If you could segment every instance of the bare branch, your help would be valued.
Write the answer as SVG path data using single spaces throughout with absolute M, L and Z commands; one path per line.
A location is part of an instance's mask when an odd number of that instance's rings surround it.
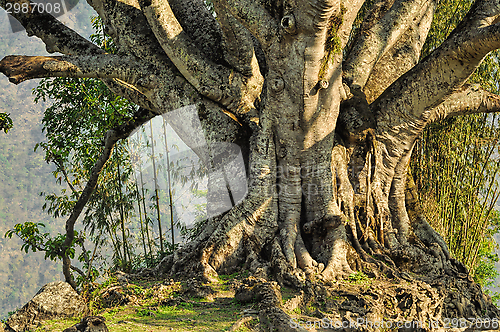
M 58 52 L 63 54 L 84 55 L 101 54 L 105 52 L 96 45 L 87 40 L 71 29 L 60 22 L 51 15 L 46 13 L 40 14 L 36 9 L 32 14 L 30 9 L 28 13 L 14 13 L 10 14 L 19 21 L 27 31 L 28 36 L 37 36 L 45 43 L 47 52 L 51 53 Z M 4 8 L 8 0 L 0 0 L 0 6 Z M 23 0 L 9 0 L 8 3 L 17 3 L 21 4 Z
M 131 84 L 144 83 L 143 86 L 151 85 L 151 82 L 146 83 L 143 72 L 144 68 L 136 58 L 130 57 L 124 57 L 108 54 L 103 55 L 85 56 L 57 56 L 53 57 L 37 56 L 7 56 L 0 61 L 0 72 L 7 76 L 12 83 L 17 84 L 30 79 L 48 77 L 75 77 L 98 78 L 118 78 Z M 142 78 L 142 82 L 138 81 Z
M 428 6 L 422 9 L 426 9 L 425 15 L 419 21 L 415 21 L 413 27 L 405 32 L 395 44 L 395 45 L 386 51 L 373 67 L 372 71 L 363 90 L 369 103 L 373 102 L 382 92 L 402 75 L 416 65 L 419 61 L 422 48 L 424 44 L 433 19 L 435 8 L 434 3 L 429 2 Z
M 72 212 L 66 223 L 66 237 L 63 246 L 63 272 L 68 283 L 75 287 L 74 281 L 70 272 L 71 265 L 71 261 L 66 251 L 71 247 L 74 237 L 74 226 L 77 220 L 91 196 L 97 184 L 99 175 L 110 156 L 114 146 L 118 140 L 128 137 L 132 131 L 156 115 L 147 110 L 140 108 L 136 113 L 132 120 L 115 128 L 108 131 L 105 136 L 104 141 L 104 146 L 100 156 L 94 165 L 90 173 L 90 177 L 86 185 L 74 207 Z
M 255 57 L 254 46 L 251 33 L 235 18 L 232 16 L 226 8 L 218 3 L 214 5 L 223 33 L 223 46 L 224 58 L 230 65 L 241 73 L 246 76 L 252 76 L 258 69 L 258 64 Z
M 424 0 L 414 0 L 410 1 L 402 0 L 396 0 L 389 11 L 367 31 L 361 33 L 352 48 L 346 62 L 344 75 L 351 88 L 363 89 L 367 82 L 374 67 L 382 56 L 396 44 L 410 27 L 414 24 L 414 20 L 421 21 L 422 17 L 426 15 L 428 6 L 435 6 L 434 1 Z
M 429 111 L 430 115 L 429 116 L 428 123 L 430 123 L 450 117 L 478 113 L 485 113 L 500 112 L 500 96 L 497 95 L 484 90 L 478 85 L 468 85 L 463 87 L 448 97 L 443 103 Z
M 277 23 L 271 15 L 260 5 L 258 1 L 250 0 L 214 0 L 213 2 L 219 6 L 223 6 L 247 28 L 259 41 L 264 48 L 268 47 L 271 43 L 277 39 L 279 35 L 279 28 Z
M 72 270 L 76 272 L 82 276 L 86 281 L 87 279 L 87 277 L 85 273 L 80 269 L 79 268 L 72 265 L 70 266 L 71 270 Z
M 180 72 L 201 94 L 225 106 L 236 114 L 243 115 L 254 109 L 253 103 L 260 94 L 263 82 L 262 77 L 254 77 L 248 78 L 225 67 L 211 63 L 190 40 L 176 19 L 170 7 L 160 0 L 154 0 L 143 9 L 149 23 L 162 47 Z

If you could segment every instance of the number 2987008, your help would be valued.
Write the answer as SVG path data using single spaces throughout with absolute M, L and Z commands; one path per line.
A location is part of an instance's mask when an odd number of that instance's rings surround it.
M 25 13 L 23 14 L 32 13 L 41 13 L 39 14 L 45 13 L 55 15 L 59 15 L 64 14 L 65 10 L 64 11 L 64 6 L 62 2 L 49 2 L 45 3 L 41 2 L 37 3 L 33 2 L 7 2 L 4 8 L 8 14 L 14 14 Z

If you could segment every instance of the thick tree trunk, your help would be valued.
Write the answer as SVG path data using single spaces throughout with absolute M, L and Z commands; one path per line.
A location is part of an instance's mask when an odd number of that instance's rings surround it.
M 247 269 L 254 275 L 305 290 L 303 301 L 320 295 L 324 287 L 357 271 L 380 279 L 391 278 L 400 285 L 406 280 L 418 286 L 401 286 L 406 291 L 393 290 L 411 307 L 401 315 L 414 319 L 490 315 L 498 316 L 498 312 L 471 281 L 463 265 L 451 258 L 444 240 L 425 222 L 408 168 L 414 143 L 427 124 L 445 117 L 476 112 L 499 112 L 500 97 L 464 84 L 489 51 L 500 48 L 499 1 L 478 0 L 457 29 L 435 51 L 418 62 L 438 1 L 403 0 L 367 2 L 365 19 L 356 32 L 352 28 L 364 0 L 255 1 L 251 0 L 212 0 L 218 20 L 208 12 L 202 0 L 88 0 L 100 15 L 118 49 L 117 54 L 107 54 L 47 15 L 34 12 L 13 14 L 30 32 L 41 38 L 51 51 L 65 53 L 60 57 L 9 56 L 0 61 L 0 70 L 14 83 L 38 77 L 102 77 L 111 90 L 144 108 L 129 125 L 110 132 L 103 153 L 84 192 L 67 223 L 67 247 L 72 241 L 74 224 L 95 186 L 97 177 L 115 142 L 155 115 L 181 108 L 169 121 L 179 135 L 209 167 L 209 199 L 219 204 L 211 206 L 211 217 L 197 238 L 165 258 L 154 272 L 213 279 L 217 274 Z M 226 147 L 238 143 L 245 158 L 248 191 L 243 200 L 231 186 L 231 154 Z M 287 319 L 268 284 L 263 283 L 263 313 L 283 326 Z M 65 277 L 71 282 L 68 256 L 64 260 Z M 462 292 L 453 293 L 458 284 Z M 411 306 L 419 298 L 422 303 Z

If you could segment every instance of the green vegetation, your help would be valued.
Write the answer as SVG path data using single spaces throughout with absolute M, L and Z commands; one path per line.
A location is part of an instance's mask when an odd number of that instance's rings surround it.
M 173 183 L 187 184 L 189 179 L 203 171 L 193 167 L 191 172 L 182 171 L 181 160 L 174 163 L 169 161 L 169 150 L 177 147 L 168 145 L 166 124 L 163 119 L 163 139 L 155 139 L 152 121 L 149 129 L 151 136 L 147 136 L 145 128 L 132 138 L 118 142 L 100 174 L 96 187 L 84 211 L 83 230 L 76 232 L 72 246 L 65 251 L 63 247 L 65 236 L 59 233 L 52 237 L 49 228 L 47 232 L 40 230 L 46 226 L 41 223 L 26 222 L 17 224 L 5 234 L 10 238 L 15 234 L 24 242 L 22 249 L 27 253 L 41 251 L 52 260 L 63 259 L 65 252 L 71 258 L 75 258 L 75 246 L 81 248 L 78 258 L 81 268 L 71 267 L 78 273 L 77 284 L 84 290 L 92 291 L 94 281 L 108 269 L 129 271 L 152 266 L 177 247 L 174 230 L 180 228 L 180 236 L 191 237 L 193 232 L 180 225 L 180 219 L 175 216 Z M 126 100 L 113 94 L 100 80 L 90 79 L 56 78 L 42 80 L 34 90 L 35 102 L 54 101 L 45 111 L 42 121 L 46 139 L 34 147 L 43 150 L 46 162 L 54 165 L 53 177 L 61 187 L 49 193 L 44 192 L 45 202 L 43 208 L 52 218 L 69 217 L 89 178 L 95 163 L 103 150 L 102 139 L 109 130 L 132 119 L 137 108 Z M 96 33 L 90 38 L 109 52 L 115 52 L 114 46 L 110 38 L 104 34 L 102 22 L 96 18 L 92 20 Z M 170 220 L 170 242 L 164 241 L 161 220 L 166 217 Z M 154 190 L 146 190 L 142 175 L 154 178 Z M 166 192 L 159 190 L 158 179 L 160 174 L 169 181 Z M 200 197 L 207 193 L 193 185 L 191 189 Z M 145 168 L 145 157 L 154 164 L 152 171 Z M 111 247 L 111 257 L 106 257 L 101 254 L 106 247 Z M 202 207 L 198 206 L 198 219 L 202 220 Z M 86 246 L 93 245 L 93 250 L 87 250 Z M 193 231 L 198 232 L 200 225 Z
M 101 284 L 88 298 L 92 314 L 102 316 L 106 319 L 106 324 L 111 331 L 135 332 L 152 331 L 226 331 L 241 317 L 242 306 L 233 301 L 234 292 L 218 291 L 219 283 L 209 284 L 216 292 L 213 300 L 199 299 L 187 299 L 182 285 L 179 281 L 166 286 L 159 280 L 141 280 L 133 281 L 123 288 L 123 293 L 129 296 L 132 301 L 125 305 L 115 305 L 108 307 L 104 307 L 102 301 L 102 295 L 107 288 L 118 286 L 115 278 L 111 278 Z M 44 322 L 36 331 L 52 331 L 57 332 L 77 323 L 80 319 L 58 319 Z M 251 331 L 243 326 L 238 331 Z
M 0 131 L 2 131 L 3 130 L 6 134 L 13 126 L 13 122 L 11 118 L 10 119 L 10 114 L 4 113 L 0 113 Z
M 16 86 L 5 80 L 0 80 L 0 107 L 10 114 L 14 127 L 6 133 L 0 131 L 0 249 L 0 318 L 5 318 L 8 313 L 25 304 L 44 284 L 60 279 L 60 266 L 51 261 L 44 260 L 44 254 L 40 252 L 31 252 L 27 254 L 20 250 L 22 243 L 19 239 L 9 239 L 2 236 L 17 223 L 28 221 L 46 224 L 45 232 L 50 232 L 54 234 L 60 231 L 60 220 L 54 220 L 41 210 L 44 200 L 39 195 L 40 187 L 44 190 L 56 190 L 57 186 L 51 179 L 51 167 L 44 162 L 42 153 L 33 151 L 34 144 L 44 139 L 40 123 L 42 111 L 33 107 L 33 98 L 30 90 L 36 86 L 36 82 L 29 82 Z M 27 40 L 34 39 L 19 33 L 0 40 L 0 50 L 5 54 L 43 54 L 44 50 L 43 46 L 36 48 Z
M 219 331 L 229 327 L 236 318 L 240 309 L 234 301 L 220 298 L 210 307 L 206 301 L 193 300 L 183 301 L 171 306 L 149 303 L 153 294 L 151 286 L 131 285 L 128 290 L 151 308 L 133 304 L 124 307 L 104 309 L 99 301 L 99 292 L 115 281 L 110 280 L 96 288 L 94 282 L 104 271 L 95 267 L 109 258 L 100 255 L 100 248 L 107 245 L 112 246 L 111 269 L 131 270 L 151 266 L 178 246 L 173 233 L 175 220 L 173 212 L 172 192 L 148 191 L 142 181 L 144 159 L 131 159 L 137 150 L 146 151 L 152 161 L 159 159 L 161 146 L 144 132 L 141 140 L 118 143 L 102 174 L 95 192 L 85 211 L 84 220 L 85 229 L 78 232 L 71 250 L 71 257 L 78 255 L 83 270 L 79 278 L 80 285 L 87 285 L 92 310 L 106 317 L 113 331 L 144 331 L 145 327 L 161 330 L 173 328 L 177 331 Z M 477 282 L 484 287 L 492 284 L 498 273 L 494 265 L 498 260 L 495 250 L 497 246 L 493 237 L 500 229 L 500 214 L 494 207 L 500 194 L 497 181 L 500 170 L 498 144 L 500 137 L 497 116 L 483 114 L 445 120 L 428 128 L 416 148 L 410 168 L 420 192 L 429 223 L 443 235 L 454 257 L 464 262 Z M 44 158 L 32 157 L 15 176 L 11 175 L 19 161 L 18 151 L 0 142 L 2 169 L 0 175 L 10 188 L 31 187 L 37 182 L 37 171 L 44 160 L 55 166 L 54 177 L 63 189 L 52 186 L 44 195 L 46 212 L 53 218 L 65 217 L 70 213 L 102 148 L 101 139 L 106 131 L 131 118 L 136 108 L 124 99 L 114 96 L 100 80 L 59 78 L 41 81 L 35 91 L 36 101 L 54 100 L 53 104 L 47 108 L 42 121 L 47 139 L 36 146 L 44 152 Z M 25 251 L 41 251 L 52 260 L 60 258 L 63 235 L 50 223 L 29 221 L 16 224 L 10 231 L 0 228 L 10 238 L 16 233 L 24 242 L 20 248 Z M 440 2 L 434 22 L 422 56 L 426 55 L 444 40 L 469 8 L 470 1 L 448 0 Z M 14 301 L 18 306 L 35 291 L 31 288 L 24 288 L 18 284 L 48 282 L 55 273 L 52 267 L 37 273 L 27 272 L 23 283 L 16 279 L 8 279 L 0 288 L 0 303 Z M 25 220 L 39 220 L 28 211 L 37 209 L 29 198 L 19 198 L 15 190 L 5 191 L 0 199 L 0 217 L 7 219 L 19 212 L 18 218 Z M 499 52 L 493 52 L 470 80 L 498 94 Z M 342 22 L 342 14 L 332 20 L 326 47 L 328 54 L 323 66 L 340 51 L 337 30 Z M 190 177 L 178 171 L 173 163 L 167 162 L 166 166 L 153 169 L 153 179 L 161 172 L 182 183 L 187 183 Z M 92 40 L 111 53 L 115 51 L 112 42 L 104 33 L 100 20 L 94 20 L 95 35 Z M 14 257 L 9 272 L 13 275 L 32 263 L 18 253 L 8 253 Z M 200 232 L 204 218 L 202 205 L 197 205 L 198 215 L 196 227 L 192 231 L 182 230 L 181 235 L 189 239 Z M 370 279 L 361 271 L 348 276 L 347 282 L 354 284 L 370 283 Z M 14 124 L 8 113 L 0 113 L 0 129 L 7 133 Z M 74 320 L 48 322 L 44 327 L 56 331 L 74 324 Z M 248 277 L 248 271 L 220 277 L 219 291 L 225 291 L 224 282 L 237 277 Z M 169 220 L 171 235 L 170 241 L 162 239 L 161 218 Z M 7 211 L 4 207 L 20 200 L 20 211 Z M 180 283 L 163 295 L 177 297 Z M 284 289 L 283 302 L 293 297 L 295 292 Z M 93 251 L 85 248 L 85 237 L 95 244 Z M 16 97 L 2 102 L 7 106 L 17 103 Z M 206 191 L 193 189 L 200 196 L 206 195 Z M 164 132 L 165 150 L 169 149 Z M 306 309 L 311 313 L 315 308 L 311 306 Z M 27 160 L 35 153 L 30 151 Z M 23 178 L 19 184 L 15 178 Z
M 492 285 L 495 278 L 499 275 L 494 265 L 498 258 L 495 252 L 498 246 L 493 237 L 500 229 L 500 215 L 496 206 L 499 195 L 498 178 L 500 169 L 498 143 L 500 138 L 498 114 L 477 114 L 463 117 L 456 117 L 443 120 L 426 128 L 422 138 L 415 146 L 411 164 L 411 170 L 418 188 L 427 218 L 432 227 L 438 231 L 446 241 L 453 256 L 464 263 L 470 271 L 475 281 L 484 287 Z M 467 12 L 472 1 L 448 0 L 439 3 L 430 33 L 423 50 L 422 57 L 426 56 L 449 35 Z M 494 51 L 486 58 L 470 79 L 471 83 L 479 84 L 484 88 L 494 93 L 499 94 L 499 51 Z
M 370 282 L 370 278 L 367 275 L 362 272 L 357 271 L 357 272 L 350 274 L 347 279 L 347 282 L 355 284 L 365 284 Z

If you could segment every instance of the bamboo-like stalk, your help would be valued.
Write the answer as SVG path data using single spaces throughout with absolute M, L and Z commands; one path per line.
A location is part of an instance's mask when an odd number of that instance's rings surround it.
M 144 185 L 142 167 L 139 163 L 140 178 L 141 182 L 142 200 L 143 208 L 146 233 L 147 238 L 148 242 L 149 251 L 150 255 L 150 260 L 152 257 L 152 253 L 153 253 L 152 249 L 151 240 L 149 233 L 149 230 L 147 213 L 145 201 L 145 196 Z
M 130 252 L 129 252 L 127 243 L 126 238 L 124 220 L 123 201 L 121 176 L 120 167 L 119 163 L 117 164 L 118 180 L 118 184 L 117 189 L 119 193 L 119 207 L 120 219 L 120 223 L 122 234 L 123 249 L 124 253 L 125 263 L 127 264 L 131 261 Z M 117 152 L 118 149 L 115 149 L 115 159 L 118 159 Z M 128 259 L 127 261 L 127 257 L 128 255 Z
M 416 183 L 420 183 L 420 189 L 423 196 L 434 196 L 438 220 L 431 221 L 434 227 L 442 232 L 453 256 L 463 261 L 473 274 L 478 263 L 481 247 L 485 241 L 492 241 L 485 238 L 491 223 L 491 215 L 499 195 L 496 187 L 496 177 L 500 171 L 500 165 L 493 165 L 489 160 L 494 156 L 494 152 L 497 146 L 496 141 L 500 135 L 500 130 L 495 128 L 495 122 L 480 115 L 454 120 L 444 126 L 441 132 L 438 125 L 427 130 L 415 149 L 416 160 L 411 163 L 417 175 Z M 477 141 L 478 131 L 482 135 L 490 135 L 492 139 Z
M 101 230 L 95 242 L 95 244 L 87 269 L 86 279 L 89 280 L 91 280 L 92 269 L 92 265 L 97 253 L 97 249 L 99 244 L 100 238 L 102 234 L 102 230 Z
M 171 173 L 169 155 L 169 151 L 167 137 L 166 122 L 164 118 L 163 117 L 163 122 L 164 138 L 165 142 L 166 158 L 167 168 L 166 166 L 168 184 L 169 202 L 170 211 L 171 231 L 172 249 L 176 248 L 175 247 L 174 230 L 174 225 L 173 204 L 173 199 L 171 183 Z
M 113 231 L 112 232 L 113 223 L 113 219 L 111 215 L 111 213 L 109 213 L 110 223 L 111 227 L 108 230 L 113 245 L 115 249 L 115 254 L 118 254 L 118 259 L 122 262 L 123 262 L 123 258 L 121 254 L 122 254 L 120 248 L 119 248 L 117 239 L 113 238 L 115 237 L 113 236 L 117 234 Z
M 139 212 L 140 223 L 141 233 L 141 237 L 143 246 L 144 256 L 147 257 L 148 255 L 146 244 L 145 236 L 144 233 L 145 233 L 142 215 L 141 202 L 140 196 L 139 193 L 139 189 L 137 181 L 137 177 L 135 173 L 134 172 L 134 176 L 136 191 L 137 201 Z
M 135 169 L 133 169 L 134 176 L 134 180 L 136 191 L 137 203 L 138 205 L 140 222 L 141 234 L 142 243 L 143 245 L 144 257 L 148 257 L 148 255 L 145 238 L 145 231 L 143 225 L 143 221 L 141 207 L 141 201 L 139 191 L 137 175 L 136 174 Z M 132 152 L 129 141 L 127 139 L 127 144 L 130 151 Z M 135 159 L 133 162 L 134 163 Z
M 161 254 L 164 254 L 163 237 L 161 222 L 161 219 L 159 202 L 158 187 L 157 174 L 156 167 L 155 154 L 154 147 L 155 143 L 153 133 L 153 125 L 152 120 L 150 120 L 150 124 L 151 144 L 152 156 L 153 172 L 155 191 L 156 206 L 157 214 L 158 225 L 159 229 L 160 247 Z
M 500 195 L 500 191 L 496 190 L 494 196 L 493 194 L 494 198 L 491 201 L 487 214 L 485 217 L 485 221 L 487 221 L 493 210 L 495 205 L 494 203 L 499 199 Z M 472 261 L 470 262 L 470 266 L 475 266 L 476 262 L 476 261 L 480 247 L 480 243 L 477 244 L 475 248 L 474 254 L 472 256 Z M 478 242 L 483 238 L 485 233 L 487 229 L 487 227 L 482 227 L 481 229 L 481 233 L 479 237 Z

